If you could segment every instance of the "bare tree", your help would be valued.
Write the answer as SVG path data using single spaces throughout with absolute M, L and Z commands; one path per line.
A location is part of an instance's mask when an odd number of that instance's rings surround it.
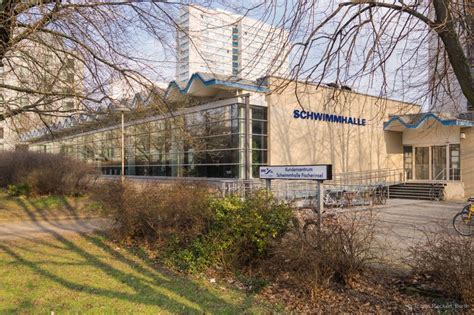
M 87 112 L 95 110 L 106 100 L 111 100 L 115 97 L 107 87 L 118 82 L 137 90 L 151 90 L 154 82 L 163 78 L 157 66 L 161 61 L 171 60 L 174 46 L 173 30 L 175 25 L 173 19 L 176 3 L 161 1 L 81 1 L 39 0 L 28 1 L 14 0 L 0 1 L 0 65 L 3 69 L 0 84 L 0 121 L 25 113 L 33 113 L 37 120 L 49 121 L 47 117 L 63 117 L 79 112 Z M 146 40 L 153 41 L 154 52 L 161 52 L 160 56 L 151 57 L 142 51 Z M 162 68 L 167 64 L 161 63 Z
M 472 2 L 464 0 L 432 0 L 407 3 L 401 0 L 397 1 L 355 0 L 342 2 L 330 0 L 294 1 L 262 1 L 258 4 L 252 4 L 261 14 L 262 20 L 287 30 L 289 34 L 287 43 L 281 47 L 281 52 L 291 59 L 290 79 L 316 83 L 333 82 L 339 86 L 347 85 L 352 87 L 378 91 L 380 96 L 397 96 L 407 101 L 414 101 L 426 104 L 432 103 L 441 94 L 448 96 L 453 102 L 451 110 L 461 111 L 464 106 L 455 95 L 456 85 L 469 104 L 474 104 L 474 88 L 471 70 L 472 58 L 472 45 L 473 11 Z M 247 12 L 245 8 L 238 7 L 241 11 Z
M 402 1 L 386 1 L 358 0 L 343 3 L 332 0 L 290 1 L 253 1 L 248 6 L 232 1 L 201 1 L 201 5 L 219 5 L 237 13 L 259 17 L 263 21 L 286 31 L 279 51 L 291 60 L 289 79 L 316 83 L 333 82 L 340 85 L 378 90 L 381 96 L 403 95 L 404 100 L 428 103 L 443 92 L 454 100 L 453 79 L 458 83 L 463 94 L 470 104 L 474 103 L 473 81 L 469 59 L 472 39 L 472 5 L 464 0 L 432 0 L 407 4 Z M 95 109 L 106 100 L 114 99 L 107 87 L 118 80 L 132 87 L 150 88 L 154 81 L 162 78 L 163 61 L 172 59 L 175 48 L 175 31 L 181 29 L 176 17 L 181 4 L 192 5 L 187 2 L 123 0 L 117 1 L 5 0 L 0 3 L 0 61 L 5 75 L 15 80 L 0 81 L 0 121 L 25 113 L 34 113 L 41 122 L 48 123 L 48 117 L 67 116 L 80 111 L 88 112 Z M 150 56 L 142 51 L 145 37 L 153 39 L 161 56 Z M 262 48 L 248 66 L 258 63 L 258 56 L 265 53 L 266 46 L 262 43 Z M 277 70 L 285 58 L 276 58 L 272 68 Z M 169 110 L 167 102 L 159 102 L 163 110 Z M 276 40 L 271 35 L 267 42 Z M 67 105 L 73 100 L 74 106 Z

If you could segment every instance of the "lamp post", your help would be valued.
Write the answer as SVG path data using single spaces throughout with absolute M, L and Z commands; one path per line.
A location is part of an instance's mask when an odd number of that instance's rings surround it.
M 125 179 L 125 133 L 124 120 L 124 116 L 125 112 L 129 112 L 130 110 L 129 108 L 123 105 L 120 105 L 115 108 L 115 110 L 120 112 L 121 114 L 121 180 L 122 184 L 124 183 Z

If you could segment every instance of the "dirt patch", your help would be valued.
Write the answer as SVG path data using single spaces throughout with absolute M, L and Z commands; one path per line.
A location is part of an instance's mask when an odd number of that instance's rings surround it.
M 51 236 L 55 237 L 59 235 L 71 234 L 90 233 L 96 231 L 102 231 L 113 227 L 113 221 L 108 219 L 100 218 L 94 219 L 77 219 L 61 220 L 39 221 L 31 221 L 0 223 L 0 240 L 7 240 L 28 239 L 46 237 Z
M 258 299 L 272 303 L 282 303 L 287 311 L 298 313 L 357 313 L 361 314 L 372 313 L 410 313 L 414 312 L 433 313 L 444 311 L 469 314 L 472 310 L 469 306 L 457 301 L 446 299 L 435 291 L 423 287 L 422 281 L 407 277 L 402 277 L 385 272 L 372 270 L 370 273 L 353 281 L 349 286 L 336 286 L 307 293 L 303 288 L 283 279 L 265 286 L 258 295 Z

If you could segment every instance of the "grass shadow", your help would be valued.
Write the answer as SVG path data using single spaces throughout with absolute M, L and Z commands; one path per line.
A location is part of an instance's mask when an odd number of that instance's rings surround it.
M 122 252 L 102 234 L 80 234 L 73 236 L 67 236 L 48 228 L 49 224 L 54 224 L 54 220 L 49 219 L 46 212 L 40 210 L 38 204 L 32 203 L 18 199 L 17 203 L 35 226 L 46 231 L 48 238 L 21 240 L 17 242 L 6 242 L 0 245 L 0 261 L 9 259 L 11 263 L 4 266 L 11 266 L 24 267 L 42 282 L 55 286 L 77 294 L 101 299 L 116 300 L 118 305 L 122 303 L 147 307 L 156 307 L 157 312 L 162 311 L 185 313 L 193 313 L 214 312 L 221 309 L 228 313 L 240 313 L 244 311 L 246 306 L 230 302 L 204 286 L 187 278 L 174 275 L 164 275 L 154 268 L 151 261 L 137 255 L 133 255 L 128 251 Z M 80 274 L 79 268 L 87 268 L 96 278 L 95 282 L 62 273 L 61 269 L 76 270 Z M 26 297 L 17 304 L 15 312 L 27 312 L 35 309 Z M 65 199 L 61 201 L 71 208 L 75 208 Z M 110 287 L 103 286 L 101 282 L 114 284 Z M 243 304 L 249 304 L 248 300 Z

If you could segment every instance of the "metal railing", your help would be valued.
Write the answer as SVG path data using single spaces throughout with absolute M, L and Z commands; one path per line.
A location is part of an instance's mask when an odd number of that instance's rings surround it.
M 325 191 L 369 191 L 378 185 L 389 186 L 403 181 L 403 170 L 399 169 L 383 169 L 381 170 L 376 170 L 335 174 L 332 180 L 324 183 L 324 187 Z M 244 197 L 253 192 L 260 189 L 267 188 L 266 180 L 254 179 L 247 180 L 235 179 L 209 178 L 175 177 L 141 176 L 127 176 L 127 179 L 139 183 L 153 181 L 159 182 L 161 184 L 168 184 L 179 181 L 192 184 L 203 183 L 215 189 L 216 193 L 222 196 L 238 195 Z M 315 181 L 283 180 L 272 180 L 271 185 L 271 191 L 275 198 L 293 203 L 297 206 L 305 206 L 312 205 L 317 199 L 317 185 Z M 113 178 L 117 176 L 102 176 L 105 178 Z
M 357 172 L 351 172 L 341 173 L 333 175 L 333 180 L 325 182 L 325 186 L 334 186 L 338 187 L 345 186 L 352 186 L 356 185 L 361 186 L 371 186 L 380 184 L 387 185 L 392 185 L 404 182 L 405 181 L 404 170 L 402 169 L 380 169 L 376 170 L 372 170 Z

